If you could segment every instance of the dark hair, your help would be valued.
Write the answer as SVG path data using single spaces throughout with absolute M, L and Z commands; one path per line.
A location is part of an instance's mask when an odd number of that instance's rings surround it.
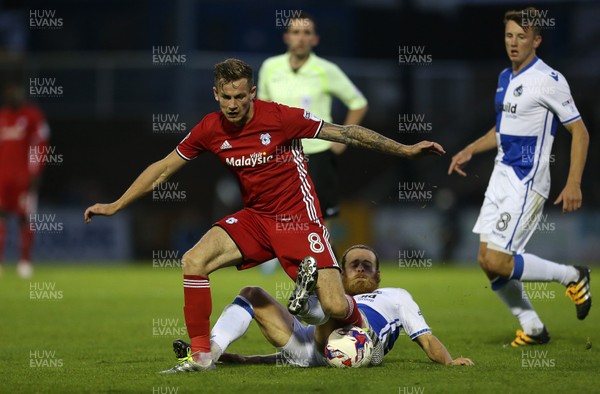
M 299 15 L 295 15 L 290 18 L 290 21 L 297 20 L 302 20 L 306 21 L 307 20 L 312 22 L 313 23 L 313 27 L 315 34 L 317 31 L 317 25 L 315 20 L 312 14 L 310 14 L 304 11 L 300 11 Z M 289 24 L 288 26 L 288 30 L 293 25 Z
M 360 249 L 367 250 L 373 253 L 375 257 L 376 270 L 379 271 L 379 259 L 378 255 L 374 249 L 369 246 L 360 244 L 356 245 L 354 245 L 348 248 L 343 254 L 340 262 L 342 270 L 344 270 L 345 269 L 346 261 L 347 254 L 351 251 L 355 249 Z
M 504 25 L 506 25 L 509 21 L 513 21 L 519 25 L 523 30 L 527 32 L 531 28 L 535 35 L 540 35 L 541 23 L 539 15 L 539 11 L 534 7 L 529 7 L 522 10 L 511 10 L 506 12 L 504 16 Z
M 214 69 L 214 73 L 215 87 L 219 88 L 228 83 L 244 78 L 248 80 L 249 86 L 253 86 L 253 71 L 250 65 L 241 60 L 233 58 L 229 58 L 220 63 L 215 64 Z

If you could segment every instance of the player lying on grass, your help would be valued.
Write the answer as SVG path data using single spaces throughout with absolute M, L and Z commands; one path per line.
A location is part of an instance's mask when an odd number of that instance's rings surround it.
M 337 262 L 330 245 L 328 231 L 323 224 L 320 206 L 307 170 L 300 142 L 300 138 L 318 138 L 398 156 L 412 158 L 446 153 L 438 143 L 422 141 L 414 145 L 404 145 L 363 127 L 354 125 L 342 126 L 322 121 L 305 110 L 255 99 L 256 87 L 253 83 L 253 69 L 246 63 L 237 59 L 228 59 L 215 65 L 213 95 L 221 110 L 206 115 L 179 144 L 176 149 L 144 170 L 120 198 L 109 204 L 94 204 L 85 211 L 84 218 L 87 224 L 97 215 L 111 216 L 165 182 L 186 164 L 204 152 L 212 152 L 238 178 L 245 208 L 220 220 L 189 250 L 182 256 L 184 301 L 184 315 L 193 353 L 173 368 L 169 372 L 188 372 L 214 369 L 209 342 L 212 303 L 209 275 L 219 269 L 232 266 L 242 269 L 250 268 L 277 257 L 287 274 L 296 281 L 299 263 L 309 254 L 317 259 L 319 269 L 317 294 L 325 311 L 334 318 L 343 323 L 360 325 L 361 317 L 356 308 L 354 299 L 344 293 Z M 304 292 L 292 292 L 289 310 L 299 314 Z M 296 231 L 280 231 L 281 224 L 292 220 Z
M 327 339 L 330 333 L 340 324 L 332 319 L 319 326 L 301 324 L 298 318 L 289 313 L 279 302 L 260 287 L 244 287 L 231 304 L 226 307 L 211 332 L 211 352 L 215 361 L 249 364 L 271 364 L 284 363 L 300 367 L 325 366 L 324 350 Z M 418 306 L 406 290 L 399 288 L 379 288 L 380 276 L 378 257 L 373 249 L 364 245 L 356 245 L 346 250 L 341 260 L 342 278 L 345 291 L 353 296 L 363 317 L 364 324 L 375 345 L 371 365 L 381 364 L 384 355 L 390 351 L 403 330 L 414 341 L 420 346 L 432 361 L 446 365 L 474 365 L 470 359 L 461 357 L 453 359 L 442 343 L 432 334 L 421 313 Z M 276 354 L 268 355 L 246 356 L 223 353 L 231 343 L 244 335 L 253 318 L 256 321 L 266 339 L 280 351 Z M 185 358 L 190 350 L 188 344 L 181 340 L 176 340 L 173 344 L 176 355 L 180 358 Z M 303 264 L 311 261 L 307 258 Z

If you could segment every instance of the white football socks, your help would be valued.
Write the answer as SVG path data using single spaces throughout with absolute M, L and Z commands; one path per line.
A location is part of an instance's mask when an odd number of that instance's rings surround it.
M 329 316 L 323 310 L 317 296 L 311 294 L 303 308 L 298 315 L 305 323 L 312 325 L 321 325 L 329 320 Z
M 544 259 L 532 254 L 525 253 L 521 255 L 523 260 L 522 274 L 520 280 L 528 282 L 531 281 L 542 281 L 547 282 L 549 281 L 558 282 L 565 286 L 566 286 L 571 282 L 575 282 L 578 278 L 579 274 L 577 270 L 572 266 L 560 264 Z M 517 263 L 516 258 L 514 263 Z
M 231 343 L 243 336 L 252 321 L 254 313 L 250 302 L 242 296 L 237 296 L 233 303 L 225 307 L 219 318 L 211 331 L 211 351 L 213 359 L 216 362 Z
M 522 282 L 515 280 L 510 280 L 503 286 L 494 290 L 494 291 L 510 310 L 513 315 L 518 319 L 525 333 L 529 335 L 537 335 L 542 332 L 544 326 L 532 305 L 527 294 L 524 290 Z

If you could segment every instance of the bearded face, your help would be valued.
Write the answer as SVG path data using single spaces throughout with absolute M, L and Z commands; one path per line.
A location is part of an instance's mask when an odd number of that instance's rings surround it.
M 346 274 L 342 276 L 343 285 L 346 293 L 353 296 L 359 294 L 371 293 L 379 287 L 379 274 L 376 279 L 372 276 L 368 276 L 363 274 L 359 274 L 349 278 Z
M 351 250 L 346 254 L 344 268 L 342 274 L 342 279 L 345 290 L 347 294 L 352 295 L 370 293 L 378 288 L 380 280 L 380 274 L 376 262 L 376 256 L 369 250 L 357 248 Z

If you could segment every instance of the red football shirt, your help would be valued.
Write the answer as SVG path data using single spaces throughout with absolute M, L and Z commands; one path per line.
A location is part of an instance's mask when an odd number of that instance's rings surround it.
M 47 124 L 41 111 L 35 105 L 27 104 L 17 109 L 6 107 L 0 108 L 0 178 L 23 178 L 27 179 L 38 174 L 44 166 L 44 158 L 49 131 Z
M 305 213 L 310 220 L 316 220 L 322 216 L 312 181 L 309 178 L 300 140 L 302 138 L 315 138 L 319 132 L 323 122 L 304 110 L 270 102 L 254 100 L 254 114 L 251 120 L 241 128 L 228 121 L 220 111 L 211 113 L 204 117 L 181 142 L 177 147 L 178 154 L 185 160 L 192 160 L 205 150 L 214 153 L 219 159 L 237 178 L 240 185 L 244 206 L 261 214 L 270 216 Z

